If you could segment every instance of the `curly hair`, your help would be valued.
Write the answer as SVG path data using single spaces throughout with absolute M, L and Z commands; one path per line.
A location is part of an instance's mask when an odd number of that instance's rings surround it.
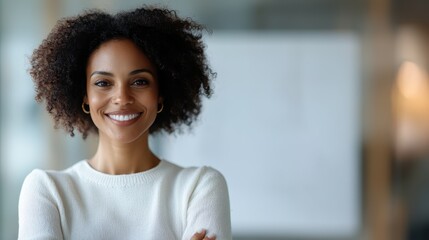
M 173 10 L 145 6 L 137 9 L 112 15 L 99 10 L 90 10 L 76 16 L 59 20 L 48 36 L 32 54 L 30 73 L 35 83 L 36 97 L 37 102 L 46 102 L 46 109 L 53 116 L 55 127 L 62 126 L 73 137 L 75 128 L 82 133 L 84 140 L 90 131 L 98 132 L 89 115 L 84 113 L 81 108 L 82 101 L 86 93 L 86 67 L 89 56 L 95 50 L 104 42 L 114 39 L 128 39 L 134 42 L 155 66 L 158 74 L 159 90 L 163 99 L 164 109 L 157 117 L 148 132 L 153 133 L 163 130 L 171 134 L 183 124 L 189 126 L 195 120 L 201 111 L 201 96 L 211 97 L 212 92 L 211 81 L 215 76 L 209 65 L 204 51 L 205 47 L 202 40 L 203 27 L 190 19 L 180 19 Z

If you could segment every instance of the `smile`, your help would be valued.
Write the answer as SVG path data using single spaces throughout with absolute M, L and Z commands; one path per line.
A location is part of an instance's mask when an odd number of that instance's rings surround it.
M 127 121 L 133 120 L 134 119 L 140 116 L 142 114 L 140 113 L 136 113 L 134 114 L 125 114 L 127 115 L 120 114 L 122 115 L 116 114 L 112 114 L 106 115 L 110 118 L 114 120 L 122 122 Z

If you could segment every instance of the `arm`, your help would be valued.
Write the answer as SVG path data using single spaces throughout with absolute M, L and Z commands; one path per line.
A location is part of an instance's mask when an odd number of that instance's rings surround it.
M 52 190 L 55 189 L 53 181 L 48 177 L 46 173 L 40 170 L 34 170 L 25 179 L 22 187 L 19 202 L 19 230 L 18 239 L 23 240 L 27 239 L 38 240 L 58 240 L 63 239 L 60 221 L 60 216 Z
M 182 240 L 197 239 L 201 238 L 195 238 L 196 232 L 201 232 L 201 229 L 205 229 L 201 235 L 209 237 L 215 236 L 217 240 L 232 240 L 231 231 L 229 196 L 226 182 L 223 176 L 217 171 L 211 168 L 207 168 L 203 168 L 199 179 L 189 200 L 187 216 L 187 223 Z

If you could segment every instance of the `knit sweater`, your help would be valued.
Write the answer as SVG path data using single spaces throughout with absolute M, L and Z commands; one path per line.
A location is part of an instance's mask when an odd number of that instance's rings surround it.
M 217 171 L 210 167 L 190 168 L 183 168 L 167 161 L 163 160 L 155 167 L 147 171 L 133 174 L 115 175 L 104 174 L 93 169 L 85 159 L 62 171 L 53 171 L 33 170 L 26 178 L 22 186 L 19 204 L 19 239 L 45 240 L 64 239 L 88 240 L 101 239 L 105 240 L 130 239 L 166 240 L 173 239 L 189 240 L 194 233 L 202 229 L 207 229 L 208 234 L 215 234 L 218 240 L 231 239 L 231 227 L 228 191 L 224 177 Z

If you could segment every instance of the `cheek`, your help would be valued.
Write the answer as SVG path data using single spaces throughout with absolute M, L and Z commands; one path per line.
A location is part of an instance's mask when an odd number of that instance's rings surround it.
M 156 110 L 158 106 L 158 102 L 159 102 L 157 94 L 149 94 L 151 95 L 146 95 L 141 97 L 140 100 L 140 102 L 144 102 L 147 108 L 154 109 Z
M 97 108 L 99 107 L 107 101 L 108 97 L 104 94 L 99 93 L 92 91 L 88 91 L 87 96 L 89 105 L 93 108 Z
M 93 95 L 92 96 L 88 96 L 88 101 L 90 106 L 92 107 L 96 107 L 100 104 L 101 100 L 99 96 Z

